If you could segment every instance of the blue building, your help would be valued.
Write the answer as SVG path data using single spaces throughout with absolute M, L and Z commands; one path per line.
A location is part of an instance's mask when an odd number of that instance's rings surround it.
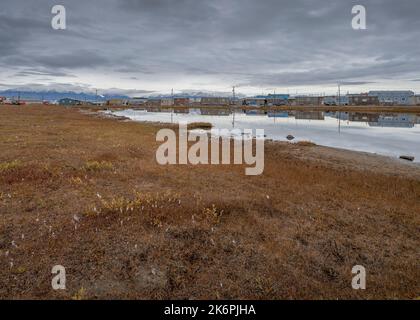
M 415 95 L 413 91 L 371 91 L 367 94 L 370 96 L 377 96 L 381 104 L 394 105 L 406 105 L 410 104 L 411 98 L 411 97 Z
M 287 94 L 269 94 L 267 95 L 259 95 L 251 98 L 247 98 L 243 100 L 245 105 L 260 107 L 258 106 L 277 106 L 286 105 L 290 96 Z

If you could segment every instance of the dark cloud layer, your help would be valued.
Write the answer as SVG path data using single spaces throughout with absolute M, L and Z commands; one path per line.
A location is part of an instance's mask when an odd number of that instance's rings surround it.
M 67 11 L 67 31 L 56 31 L 51 28 L 51 7 L 59 3 L 49 0 L 28 1 L 18 0 L 2 0 L 0 18 L 0 74 L 14 83 L 36 83 L 40 86 L 48 86 L 56 83 L 74 85 L 74 81 L 104 87 L 144 88 L 183 87 L 205 86 L 219 90 L 232 85 L 251 88 L 283 88 L 297 86 L 318 87 L 331 85 L 340 82 L 349 86 L 372 87 L 384 81 L 390 81 L 401 87 L 406 82 L 417 85 L 420 77 L 420 6 L 417 0 L 349 0 L 259 0 L 103 0 L 99 1 L 61 0 Z M 362 3 L 367 9 L 367 30 L 356 31 L 351 28 L 351 7 Z M 2 84 L 8 81 L 1 77 Z

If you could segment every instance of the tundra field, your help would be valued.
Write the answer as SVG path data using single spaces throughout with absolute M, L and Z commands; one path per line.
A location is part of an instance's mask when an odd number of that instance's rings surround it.
M 265 170 L 261 176 L 245 176 L 243 165 L 157 165 L 155 152 L 159 144 L 155 139 L 159 125 L 116 120 L 76 109 L 53 106 L 0 106 L 0 298 L 5 299 L 357 299 L 414 299 L 419 297 L 420 271 L 420 165 L 374 155 L 317 146 L 309 143 L 284 143 L 267 141 L 265 145 Z M 366 290 L 354 290 L 351 286 L 353 265 L 363 265 L 367 272 Z M 64 265 L 67 274 L 66 290 L 53 290 L 51 269 L 56 265 Z

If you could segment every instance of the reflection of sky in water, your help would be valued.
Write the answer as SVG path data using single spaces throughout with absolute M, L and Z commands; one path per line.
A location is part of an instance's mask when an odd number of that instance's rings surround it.
M 297 119 L 293 117 L 281 117 L 270 118 L 265 115 L 248 115 L 241 113 L 235 113 L 235 128 L 242 129 L 264 129 L 268 139 L 287 141 L 286 136 L 293 135 L 296 141 L 311 141 L 319 145 L 380 154 L 395 157 L 402 155 L 415 156 L 416 162 L 420 161 L 420 124 L 414 124 L 416 116 L 406 116 L 409 118 L 403 118 L 384 116 L 379 115 L 369 121 L 348 121 L 349 116 L 344 113 L 341 114 L 341 122 L 335 114 L 327 114 L 323 120 L 315 120 Z M 195 114 L 172 114 L 168 112 L 151 112 L 128 110 L 113 112 L 117 115 L 128 117 L 136 121 L 146 121 L 170 123 L 172 116 L 174 124 L 181 121 L 189 122 L 211 122 L 215 128 L 232 128 L 233 115 L 225 116 L 215 116 Z M 302 114 L 297 117 L 304 117 L 309 115 Z M 338 130 L 340 121 L 340 134 Z

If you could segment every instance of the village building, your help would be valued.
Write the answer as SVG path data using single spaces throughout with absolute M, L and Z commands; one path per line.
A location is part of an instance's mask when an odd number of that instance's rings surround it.
M 173 106 L 174 104 L 174 99 L 170 98 L 162 98 L 160 102 L 160 105 L 163 106 Z
M 175 98 L 174 101 L 174 105 L 177 106 L 188 106 L 189 104 L 189 98 Z
M 141 97 L 135 97 L 128 99 L 127 102 L 128 105 L 132 105 L 137 106 L 145 104 L 148 100 L 147 98 Z
M 62 98 L 64 99 L 60 99 L 58 102 L 59 105 L 81 105 L 84 103 L 81 101 L 76 99 L 66 98 Z
M 420 106 L 420 95 L 413 95 L 415 96 L 411 96 L 409 100 L 409 104 L 415 106 Z
M 106 105 L 115 105 L 113 106 L 127 105 L 128 103 L 129 102 L 125 99 L 109 99 L 108 101 L 107 99 Z
M 414 96 L 414 92 L 412 91 L 371 91 L 367 94 L 370 96 L 374 96 L 378 97 L 380 104 L 389 105 L 409 105 L 410 103 L 410 97 Z
M 162 104 L 162 99 L 158 98 L 150 98 L 152 99 L 148 99 L 147 104 L 147 106 L 154 107 L 160 107 Z
M 224 97 L 202 97 L 201 100 L 201 105 L 206 106 L 210 105 L 213 106 L 222 106 L 229 105 L 230 103 L 230 98 Z
M 327 106 L 338 106 L 338 105 L 342 106 L 349 105 L 349 100 L 348 96 L 339 96 L 341 97 L 333 96 L 327 96 L 323 98 L 323 104 Z
M 243 105 L 255 107 L 260 107 L 267 106 L 268 104 L 268 100 L 264 97 L 254 97 L 250 98 L 247 98 L 243 99 Z
M 316 96 L 297 96 L 289 102 L 294 103 L 290 105 L 302 106 L 311 105 L 321 105 L 322 103 L 322 97 Z
M 361 105 L 359 106 L 366 105 L 372 105 L 372 106 L 380 104 L 378 96 L 371 96 L 367 93 L 363 93 L 361 94 L 349 94 L 348 96 L 350 105 Z

